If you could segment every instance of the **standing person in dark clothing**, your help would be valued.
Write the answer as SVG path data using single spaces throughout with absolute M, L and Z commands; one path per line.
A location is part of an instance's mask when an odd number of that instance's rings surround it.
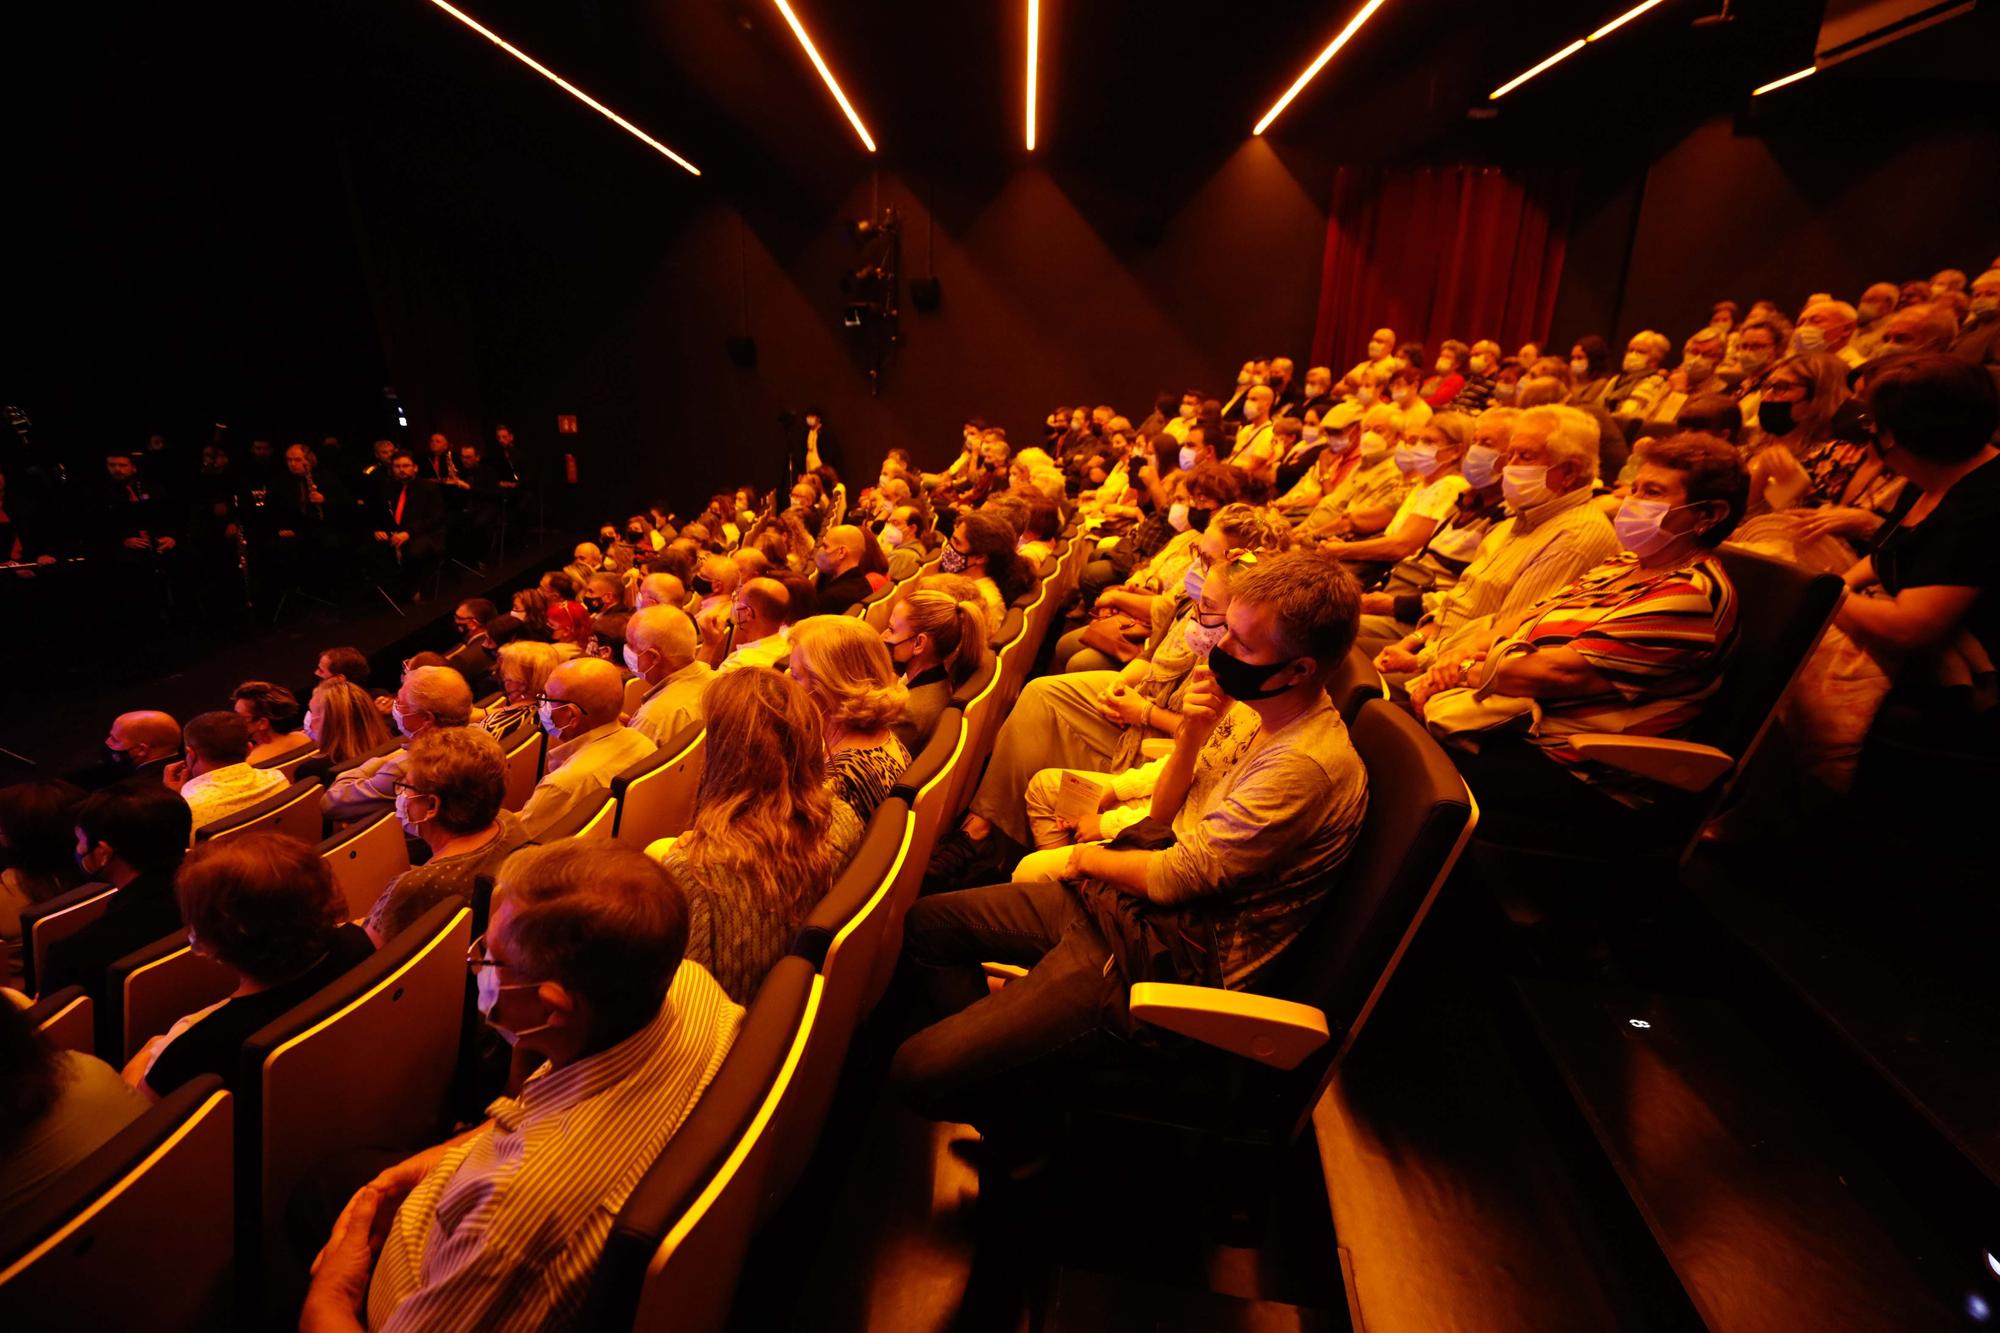
M 443 505 L 434 484 L 418 476 L 416 459 L 401 451 L 393 458 L 390 482 L 383 492 L 363 510 L 363 528 L 370 540 L 372 573 L 383 587 L 421 601 L 423 582 L 442 555 L 446 522 Z
M 106 453 L 106 479 L 99 491 L 90 522 L 92 574 L 98 588 L 98 606 L 115 619 L 138 621 L 165 619 L 172 607 L 171 560 L 178 544 L 178 524 L 170 502 L 159 486 L 143 475 L 132 451 L 114 450 Z
M 819 471 L 822 466 L 830 467 L 837 473 L 844 473 L 844 456 L 837 437 L 828 426 L 818 408 L 810 408 L 804 413 L 803 421 L 794 431 L 788 454 L 788 484 L 806 474 Z

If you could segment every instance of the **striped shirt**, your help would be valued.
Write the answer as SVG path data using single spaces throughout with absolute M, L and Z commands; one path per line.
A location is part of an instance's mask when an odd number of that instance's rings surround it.
M 1489 532 L 1456 582 L 1443 592 L 1425 597 L 1426 612 L 1423 623 L 1436 626 L 1423 660 L 1426 666 L 1451 657 L 1450 639 L 1471 627 L 1486 627 L 1495 618 L 1509 616 L 1533 606 L 1620 550 L 1608 518 L 1594 506 L 1590 488 L 1579 487 L 1502 521 Z
M 372 1330 L 561 1330 L 577 1325 L 591 1278 L 619 1209 L 715 1075 L 737 1035 L 743 1012 L 698 963 L 682 961 L 660 1012 L 645 1028 L 608 1049 L 552 1071 L 546 1064 L 527 1080 L 519 1097 L 493 1102 L 488 1125 L 449 1151 L 403 1202 L 390 1225 L 367 1297 L 367 1326 Z
M 1535 739 L 1547 755 L 1588 781 L 1626 788 L 1636 804 L 1645 790 L 1624 775 L 1584 762 L 1566 739 L 1578 732 L 1684 737 L 1720 684 L 1723 668 L 1734 643 L 1737 607 L 1735 589 L 1720 564 L 1709 556 L 1683 568 L 1632 577 L 1638 559 L 1627 552 L 1600 565 L 1538 607 L 1513 638 L 1540 647 L 1565 646 L 1581 654 L 1610 687 L 1591 695 L 1541 699 L 1542 718 Z

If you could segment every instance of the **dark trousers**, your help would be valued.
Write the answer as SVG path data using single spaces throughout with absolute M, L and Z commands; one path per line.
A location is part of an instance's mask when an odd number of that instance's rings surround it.
M 1010 1117 L 1066 1070 L 1121 1061 L 1135 1052 L 1127 1037 L 1126 982 L 1105 941 L 1071 889 L 1059 882 L 998 885 L 919 899 L 907 916 L 903 960 L 906 978 L 939 1018 L 904 1042 L 894 1058 L 890 1081 L 913 1108 L 934 1119 L 972 1123 L 985 1128 Z M 991 994 L 980 964 L 988 961 L 1026 966 L 1030 972 Z

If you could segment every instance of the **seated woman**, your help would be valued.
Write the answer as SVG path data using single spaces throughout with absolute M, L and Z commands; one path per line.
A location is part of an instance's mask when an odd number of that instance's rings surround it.
M 1885 362 L 1864 388 L 1882 459 L 1920 493 L 1898 525 L 1844 575 L 1849 592 L 1785 706 L 1785 728 L 1819 786 L 1838 793 L 1851 786 L 1864 739 L 1873 725 L 1879 737 L 1906 743 L 1918 752 L 1992 754 L 2000 750 L 2000 709 L 1996 709 L 1992 664 L 2000 650 L 2000 618 L 1994 590 L 2000 579 L 1993 534 L 2000 523 L 2000 455 L 1991 442 L 2000 417 L 1993 380 L 1983 367 L 1945 354 L 1915 353 Z
M 0 1149 L 0 1216 L 13 1217 L 34 1198 L 144 1114 L 148 1103 L 120 1081 L 117 1071 L 92 1055 L 56 1049 L 30 1022 L 24 1009 L 0 994 Z
M 520 623 L 514 634 L 515 639 L 526 639 L 551 644 L 558 638 L 550 618 L 550 596 L 538 586 L 516 592 L 511 603 L 511 615 Z
M 363 925 L 377 947 L 396 936 L 439 902 L 449 900 L 470 904 L 477 877 L 494 877 L 508 856 L 527 841 L 517 815 L 502 808 L 507 782 L 501 745 L 492 735 L 476 727 L 432 727 L 410 743 L 402 779 L 396 784 L 395 815 L 407 836 L 423 841 L 432 853 L 423 865 L 408 869 L 385 886 Z
M 488 733 L 497 737 L 524 725 L 532 725 L 535 715 L 535 699 L 542 691 L 549 675 L 562 660 L 554 644 L 518 639 L 501 646 L 497 670 L 505 701 L 487 710 L 480 724 Z
M 1009 604 L 1032 587 L 1033 576 L 1015 550 L 1016 537 L 1001 519 L 978 511 L 960 515 L 939 566 L 942 572 L 969 576 L 979 587 L 991 631 L 998 634 Z
M 683 891 L 690 907 L 686 958 L 702 964 L 737 1002 L 747 1004 L 771 967 L 784 955 L 803 920 L 831 887 L 841 844 L 858 845 L 862 826 L 845 804 L 828 794 L 819 716 L 801 686 L 771 668 L 747 667 L 718 676 L 705 697 L 709 743 L 689 830 L 676 838 L 659 840 L 647 848 Z
M 910 764 L 910 752 L 891 727 L 902 714 L 908 691 L 896 675 L 880 636 L 858 617 L 810 616 L 791 627 L 789 671 L 821 714 L 827 761 L 827 783 L 831 794 L 844 801 L 865 825 Z
M 319 753 L 294 769 L 295 780 L 326 780 L 333 774 L 354 765 L 391 739 L 389 724 L 366 689 L 340 677 L 322 681 L 310 698 L 302 728 L 305 734 L 316 743 Z
M 1028 500 L 1026 517 L 1017 551 L 1032 573 L 1039 575 L 1045 571 L 1053 553 L 1053 547 L 1062 530 L 1062 518 L 1057 505 L 1037 492 L 1023 492 L 1033 497 Z
M 1352 571 L 1363 577 L 1363 587 L 1371 586 L 1386 567 L 1421 551 L 1456 512 L 1458 498 L 1470 487 L 1458 465 L 1472 439 L 1472 420 L 1458 413 L 1438 412 L 1418 430 L 1415 440 L 1398 445 L 1392 456 L 1395 464 L 1413 483 L 1379 537 L 1323 540 L 1321 547 L 1348 563 Z
M 155 1101 L 201 1074 L 215 1073 L 234 1089 L 240 1074 L 242 1043 L 253 1033 L 332 982 L 373 950 L 363 928 L 345 921 L 345 906 L 327 865 L 313 846 L 279 833 L 253 832 L 195 846 L 175 875 L 175 892 L 193 949 L 230 969 L 238 982 L 227 998 L 177 1020 L 166 1033 L 149 1040 L 122 1071 L 125 1082 Z
M 579 648 L 587 641 L 590 631 L 590 613 L 579 599 L 580 590 L 573 576 L 562 569 L 545 572 L 540 581 L 539 590 L 547 598 L 546 617 L 553 639 L 558 643 L 574 645 Z
M 1773 364 L 1751 386 L 1757 397 L 1754 419 L 1746 421 L 1745 452 L 1752 457 L 1750 512 L 1786 507 L 1783 502 L 1805 488 L 1793 482 L 1796 464 L 1826 444 L 1836 412 L 1849 396 L 1847 364 L 1832 353 L 1807 353 L 1786 358 Z M 1769 462 L 1760 461 L 1762 453 L 1775 450 L 1781 452 Z M 1770 494 L 1775 478 L 1783 476 L 1776 495 Z
M 1836 356 L 1822 355 L 1781 361 L 1765 378 L 1758 419 L 1804 415 L 1785 439 L 1764 434 L 1765 444 L 1750 457 L 1753 514 L 1738 531 L 1733 542 L 1795 563 L 1833 573 L 1843 573 L 1918 496 L 1884 461 L 1858 404 L 1850 400 L 1844 372 L 1829 383 L 1807 378 L 1808 369 L 1843 365 Z M 1838 404 L 1823 421 L 1819 410 L 1826 400 Z
M 1618 733 L 1654 737 L 1683 737 L 1719 685 L 1735 633 L 1736 592 L 1713 552 L 1741 519 L 1748 478 L 1736 450 L 1716 438 L 1686 433 L 1646 444 L 1632 488 L 1613 526 L 1625 553 L 1587 571 L 1579 580 L 1475 638 L 1465 655 L 1410 681 L 1410 701 L 1444 739 L 1481 808 L 1482 831 L 1502 843 L 1557 847 L 1570 845 L 1578 829 L 1636 831 L 1680 811 L 1681 792 L 1586 760 L 1566 739 L 1578 733 Z M 1532 736 L 1510 730 L 1511 722 L 1534 720 Z
M 931 872 L 944 882 L 961 882 L 974 870 L 1000 871 L 1030 845 L 1031 831 L 1024 799 L 1029 781 L 1035 772 L 1050 767 L 1115 772 L 1138 764 L 1145 739 L 1174 735 L 1181 721 L 1177 708 L 1194 669 L 1214 642 L 1218 600 L 1226 596 L 1229 570 L 1290 547 L 1282 520 L 1267 519 L 1240 504 L 1220 512 L 1201 536 L 1200 562 L 1186 575 L 1186 611 L 1161 629 L 1151 651 L 1118 671 L 1075 672 L 1030 680 L 1000 727 L 989 762 L 960 831 L 942 841 Z
M 284 687 L 266 681 L 246 681 L 232 692 L 232 707 L 250 729 L 252 746 L 247 762 L 254 766 L 293 757 L 313 747 L 314 741 L 300 729 L 302 717 L 295 695 Z
M 1319 426 L 1317 410 L 1308 408 L 1300 436 L 1299 465 L 1295 476 L 1281 468 L 1279 497 L 1272 506 L 1295 524 L 1305 519 L 1359 464 L 1360 429 L 1358 423 L 1345 429 Z
M 16 985 L 20 968 L 21 914 L 24 909 L 47 901 L 84 883 L 84 876 L 76 862 L 75 817 L 87 794 L 79 787 L 61 779 L 20 782 L 0 789 L 0 950 L 9 965 L 0 971 L 0 985 Z
M 892 730 L 910 752 L 918 752 L 928 743 L 940 715 L 949 706 L 953 693 L 980 670 L 988 655 L 985 608 L 977 601 L 956 599 L 940 589 L 916 589 L 894 600 L 882 640 L 907 689 L 903 712 L 892 724 Z

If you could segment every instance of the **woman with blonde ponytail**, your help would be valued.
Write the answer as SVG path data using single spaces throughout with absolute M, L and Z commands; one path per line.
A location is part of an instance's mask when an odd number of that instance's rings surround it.
M 904 710 L 909 690 L 897 676 L 879 635 L 858 617 L 822 615 L 794 623 L 790 635 L 790 674 L 803 688 L 821 715 L 827 758 L 827 783 L 830 793 L 846 802 L 865 825 L 910 763 L 910 752 L 891 729 Z
M 832 886 L 841 844 L 858 845 L 861 825 L 826 789 L 827 766 L 818 711 L 799 684 L 770 668 L 750 667 L 719 675 L 704 696 L 709 741 L 690 828 L 677 839 L 662 839 L 647 849 L 682 889 L 690 907 L 686 959 L 706 967 L 735 1002 L 747 1005 L 767 972 L 784 954 L 799 926 Z
M 988 630 L 983 604 L 974 599 L 956 599 L 948 592 L 936 589 L 916 589 L 896 599 L 881 639 L 893 664 L 901 673 L 909 692 L 901 716 L 891 725 L 896 736 L 912 752 L 922 750 L 957 687 L 973 677 L 986 662 Z

